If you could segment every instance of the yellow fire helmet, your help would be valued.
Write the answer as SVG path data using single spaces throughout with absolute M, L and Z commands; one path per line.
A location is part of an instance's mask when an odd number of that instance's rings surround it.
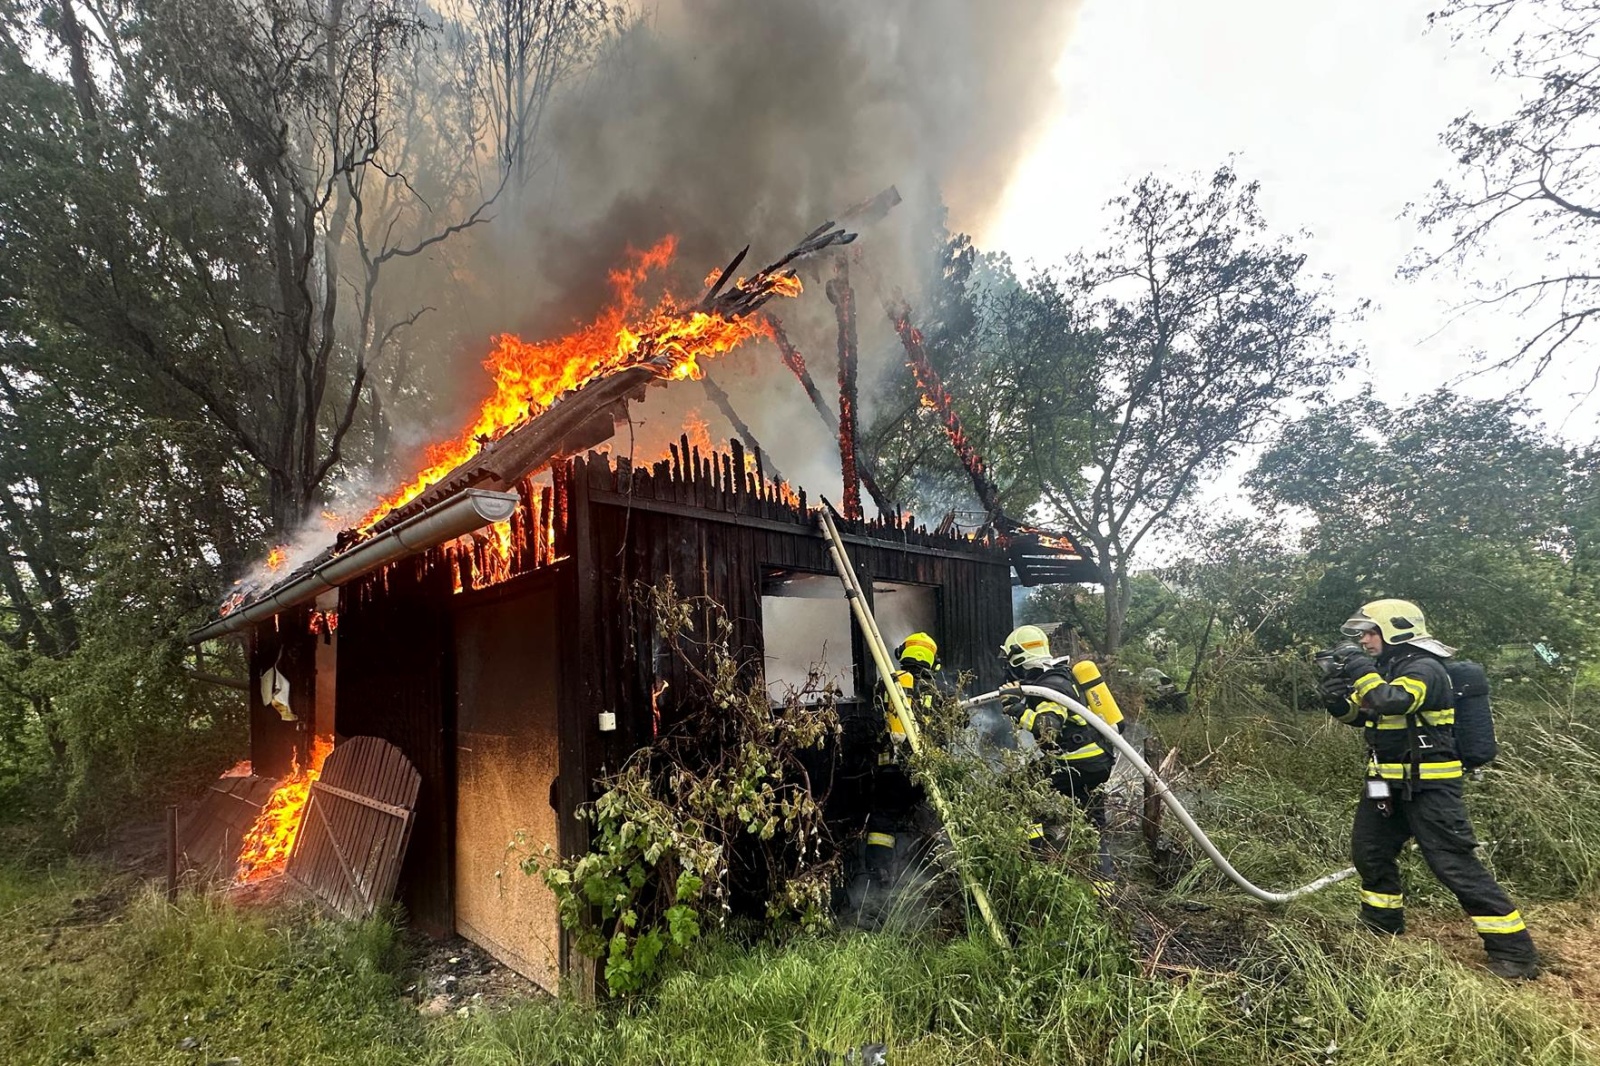
M 1025 625 L 1016 628 L 1007 636 L 1001 649 L 1001 656 L 1010 666 L 1018 668 L 1030 665 L 1041 664 L 1052 659 L 1048 635 L 1041 628 L 1031 625 Z
M 1357 639 L 1362 633 L 1377 630 L 1386 644 L 1415 646 L 1443 657 L 1452 657 L 1457 650 L 1432 637 L 1428 632 L 1425 617 L 1420 607 L 1413 602 L 1399 599 L 1381 599 L 1364 604 L 1341 626 L 1341 634 Z
M 908 659 L 922 664 L 931 669 L 938 669 L 938 647 L 933 638 L 925 632 L 915 632 L 907 637 L 895 650 L 896 659 L 904 664 Z

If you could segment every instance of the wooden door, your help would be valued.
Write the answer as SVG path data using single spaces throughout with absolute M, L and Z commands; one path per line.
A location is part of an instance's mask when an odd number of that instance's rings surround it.
M 555 898 L 538 877 L 523 873 L 520 861 L 557 846 L 557 815 L 551 804 L 558 767 L 557 684 L 560 659 L 555 590 L 547 587 L 461 607 L 455 622 L 455 651 L 457 678 L 457 795 L 454 877 L 457 931 L 544 988 L 555 991 L 559 977 L 559 929 Z

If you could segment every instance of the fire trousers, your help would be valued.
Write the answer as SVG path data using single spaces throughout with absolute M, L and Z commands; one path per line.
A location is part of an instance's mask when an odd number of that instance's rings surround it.
M 1097 832 L 1099 839 L 1097 859 L 1097 879 L 1109 883 L 1115 876 L 1107 836 L 1107 821 L 1106 805 L 1103 787 L 1111 777 L 1111 764 L 1108 758 L 1091 759 L 1092 768 L 1085 770 L 1070 766 L 1060 766 L 1052 773 L 1051 782 L 1054 789 L 1061 794 L 1070 796 L 1082 809 L 1087 820 Z M 1043 826 L 1037 826 L 1029 834 L 1043 840 Z
M 915 832 L 918 808 L 926 802 L 922 787 L 913 780 L 907 769 L 891 759 L 875 766 L 873 771 L 871 803 L 866 825 L 866 844 L 865 857 L 868 869 L 886 883 L 890 878 L 896 850 L 902 835 Z
M 1397 934 L 1405 931 L 1404 897 L 1397 857 L 1408 839 L 1415 838 L 1430 870 L 1455 896 L 1474 924 L 1490 957 L 1519 961 L 1537 961 L 1537 954 L 1524 922 L 1508 896 L 1474 853 L 1477 845 L 1458 784 L 1415 790 L 1409 800 L 1398 793 L 1390 799 L 1391 813 L 1383 815 L 1377 801 L 1363 796 L 1356 811 L 1351 844 L 1352 859 L 1362 880 L 1361 920 L 1375 930 Z

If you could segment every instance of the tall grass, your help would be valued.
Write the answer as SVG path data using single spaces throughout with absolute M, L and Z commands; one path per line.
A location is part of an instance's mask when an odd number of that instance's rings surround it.
M 1485 853 L 1498 871 L 1516 885 L 1526 897 L 1536 899 L 1569 899 L 1600 894 L 1600 731 L 1594 724 L 1546 707 L 1514 708 L 1523 713 L 1510 717 L 1503 706 L 1497 716 L 1503 752 L 1481 782 L 1469 787 L 1468 801 Z
M 251 914 L 218 901 L 187 897 L 176 907 L 144 888 L 82 866 L 43 872 L 0 866 L 0 1038 L 0 1061 L 18 1066 L 88 1060 L 134 1063 L 196 1063 L 236 1058 L 248 1063 L 408 1063 L 414 1061 L 423 1034 L 415 1012 L 397 998 L 405 962 L 398 931 L 388 922 L 332 923 L 300 909 Z
M 1572 1021 L 1546 1010 L 1536 994 L 1467 973 L 1422 943 L 1378 943 L 1290 921 L 1266 936 L 1235 972 L 1168 980 L 1149 978 L 1130 965 L 1113 972 L 1080 973 L 1071 954 L 1052 950 L 1047 936 L 1006 953 L 983 939 L 931 940 L 860 934 L 748 951 L 721 947 L 670 978 L 646 1004 L 622 1011 L 541 1003 L 448 1024 L 431 1034 L 430 1046 L 464 1066 L 558 1063 L 627 1066 L 649 1063 L 815 1064 L 868 1042 L 886 1043 L 895 1066 L 950 1063 L 1153 1064 L 1323 1063 L 1360 1064 L 1565 1064 L 1593 1062 Z
M 1247 876 L 1285 883 L 1347 864 L 1349 828 L 1361 786 L 1364 745 L 1359 731 L 1334 722 L 1320 711 L 1266 710 L 1257 702 L 1242 710 L 1215 702 L 1193 714 L 1152 720 L 1165 742 L 1181 747 L 1185 764 L 1207 759 L 1201 772 L 1186 783 L 1198 796 L 1192 813 Z M 1468 780 L 1465 798 L 1488 863 L 1520 897 L 1537 900 L 1582 898 L 1600 892 L 1600 728 L 1568 707 L 1549 702 L 1496 699 L 1496 719 L 1501 755 L 1479 780 Z M 1197 875 L 1201 885 L 1222 885 L 1207 869 Z M 1422 889 L 1425 873 L 1413 882 Z
M 1093 840 L 1072 808 L 1057 808 L 1037 775 L 988 775 L 934 763 L 960 812 L 959 851 L 989 890 L 1012 942 L 1002 949 L 968 916 L 943 854 L 933 888 L 898 903 L 884 931 L 709 942 L 676 965 L 650 994 L 617 1004 L 531 999 L 504 1008 L 424 1021 L 401 990 L 418 979 L 391 922 L 331 923 L 300 907 L 241 911 L 217 901 L 186 898 L 176 906 L 95 869 L 0 861 L 0 1063 L 210 1063 L 237 1056 L 243 1064 L 357 1063 L 438 1066 L 658 1066 L 662 1063 L 821 1066 L 866 1043 L 885 1043 L 892 1066 L 1131 1063 L 1179 1066 L 1286 1063 L 1308 1066 L 1569 1065 L 1599 1062 L 1575 1011 L 1541 985 L 1513 986 L 1457 963 L 1423 937 L 1379 941 L 1355 929 L 1353 890 L 1343 885 L 1294 906 L 1269 910 L 1240 900 L 1202 864 L 1181 891 L 1211 902 L 1202 922 L 1231 945 L 1211 961 L 1150 963 L 1133 946 L 1136 916 L 1130 906 L 1100 903 L 1074 871 L 1088 865 Z M 1360 774 L 1359 735 L 1319 717 L 1255 707 L 1242 714 L 1223 708 L 1158 722 L 1191 763 L 1215 752 L 1187 784 L 1202 822 L 1251 877 L 1280 887 L 1341 866 Z M 1468 794 L 1495 867 L 1529 898 L 1575 898 L 1595 891 L 1600 849 L 1600 739 L 1564 710 L 1502 712 L 1501 766 Z M 1041 812 L 1062 819 L 1061 854 L 1040 862 L 1024 845 L 1026 820 Z M 1454 908 L 1453 900 L 1420 892 L 1418 903 Z M 1424 870 L 1411 869 L 1414 887 L 1432 883 Z

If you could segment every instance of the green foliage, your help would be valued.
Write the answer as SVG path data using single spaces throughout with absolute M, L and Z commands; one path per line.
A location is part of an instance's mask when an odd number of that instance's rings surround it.
M 1468 792 L 1476 828 L 1497 871 L 1519 886 L 1525 896 L 1535 899 L 1589 898 L 1600 892 L 1600 722 L 1592 715 L 1573 716 L 1562 709 L 1500 698 L 1496 707 L 1497 730 L 1503 753 Z
M 386 920 L 350 923 L 328 921 L 308 910 L 253 913 L 216 901 L 184 896 L 177 907 L 102 868 L 70 865 L 30 871 L 0 866 L 0 962 L 9 976 L 0 991 L 0 1059 L 22 1066 L 84 1060 L 156 1063 L 223 1060 L 236 1056 L 246 1062 L 399 1064 L 417 1062 L 423 1034 L 415 1010 L 398 998 L 407 957 L 396 928 Z
M 817 799 L 811 792 L 800 754 L 840 734 L 831 690 L 812 702 L 797 695 L 775 708 L 765 688 L 743 671 L 728 646 L 732 628 L 720 608 L 706 600 L 680 598 L 669 579 L 663 587 L 640 591 L 652 612 L 660 639 L 695 681 L 695 689 L 679 699 L 680 723 L 631 757 L 626 767 L 605 782 L 605 793 L 584 813 L 593 826 L 589 853 L 563 859 L 536 858 L 524 864 L 526 872 L 540 874 L 556 896 L 562 925 L 575 933 L 576 950 L 605 961 L 604 976 L 612 995 L 634 994 L 647 987 L 704 934 L 722 929 L 733 908 L 736 885 L 766 899 L 766 921 L 807 930 L 825 926 L 837 863 Z M 710 613 L 708 640 L 691 643 L 697 618 Z
M 1352 361 L 1328 342 L 1333 316 L 1294 245 L 1271 232 L 1258 206 L 1259 189 L 1224 166 L 1208 178 L 1179 185 L 1146 176 L 1110 204 L 1113 216 L 1101 247 L 1071 255 L 1065 266 L 1018 279 L 1002 259 L 956 274 L 971 322 L 956 330 L 939 366 L 975 443 L 994 468 L 1007 508 L 1033 506 L 1039 520 L 1067 523 L 1093 546 L 1108 593 L 1103 626 L 1091 638 L 1107 654 L 1120 649 L 1131 604 L 1133 559 L 1146 539 L 1167 526 L 1202 483 L 1281 418 L 1287 404 L 1318 397 L 1335 371 Z M 905 422 L 909 408 L 881 417 Z
M 1087 968 L 1063 934 L 1104 917 L 1071 913 L 1031 929 L 1014 950 L 1001 950 L 980 936 L 947 941 L 921 936 L 850 935 L 746 949 L 720 944 L 669 977 L 651 997 L 649 1010 L 595 1010 L 572 1004 L 528 1004 L 507 1012 L 477 1016 L 448 1031 L 436 1031 L 430 1044 L 464 1066 L 559 1062 L 576 1066 L 690 1062 L 794 1066 L 846 1061 L 845 1052 L 868 1042 L 885 1042 L 890 1062 L 921 1066 L 949 1063 L 1193 1066 L 1257 1063 L 1431 1064 L 1441 1060 L 1474 1066 L 1579 1064 L 1595 1061 L 1575 1018 L 1527 992 L 1466 972 L 1422 943 L 1379 944 L 1361 933 L 1291 917 L 1247 948 L 1236 971 L 1191 973 L 1172 980 L 1141 975 L 1135 967 Z
M 1348 885 L 1270 913 L 1218 891 L 1203 872 L 1185 888 L 1212 902 L 1210 929 L 1226 938 L 1227 956 L 1195 969 L 1143 966 L 1123 937 L 1129 923 L 1151 920 L 1126 904 L 1108 909 L 1089 894 L 1071 870 L 1088 839 L 1068 841 L 1066 864 L 1029 859 L 1016 820 L 1037 810 L 1032 800 L 987 827 L 964 823 L 991 892 L 1007 918 L 1014 944 L 1000 949 L 974 924 L 965 935 L 930 926 L 874 934 L 817 932 L 743 945 L 709 934 L 646 991 L 618 1004 L 537 998 L 426 1023 L 397 992 L 407 981 L 404 952 L 388 922 L 328 923 L 310 911 L 280 907 L 254 913 L 187 897 L 175 908 L 149 893 L 125 902 L 128 883 L 84 866 L 24 869 L 0 860 L 0 964 L 11 977 L 0 988 L 0 1056 L 19 1065 L 77 1059 L 185 1063 L 195 1056 L 178 1042 L 193 1037 L 204 1060 L 236 1055 L 245 1061 L 483 1066 L 560 1062 L 572 1066 L 642 1066 L 664 1062 L 817 1066 L 871 1041 L 887 1044 L 890 1062 L 907 1064 L 1223 1066 L 1238 1063 L 1304 1063 L 1577 1066 L 1597 1061 L 1582 1018 L 1544 983 L 1518 987 L 1461 967 L 1420 936 L 1382 942 L 1354 929 Z M 1160 723 L 1190 753 L 1216 750 L 1203 781 L 1216 795 L 1196 807 L 1250 874 L 1292 882 L 1327 871 L 1341 848 L 1358 772 L 1338 765 L 1341 749 L 1354 756 L 1355 732 L 1300 718 L 1235 715 L 1220 707 Z M 935 762 L 957 805 L 1003 805 L 1005 792 L 1038 786 L 1022 766 L 991 774 L 953 758 Z M 960 718 L 947 706 L 933 714 L 930 728 L 953 740 Z M 1527 733 L 1514 722 L 1507 738 L 1521 755 Z M 1486 795 L 1469 797 L 1483 831 Z M 1599 822 L 1585 799 L 1576 816 Z M 1421 907 L 1455 907 L 1422 894 Z M 1186 912 L 1185 928 L 1208 920 Z M 1503 874 L 1510 856 L 1493 851 Z M 1027 887 L 1006 882 L 1023 870 Z
M 1260 671 L 1260 662 L 1240 661 L 1217 671 L 1212 684 L 1200 688 L 1193 713 L 1150 720 L 1164 741 L 1181 749 L 1185 764 L 1206 763 L 1202 776 L 1179 785 L 1195 817 L 1246 876 L 1273 887 L 1300 884 L 1348 862 L 1348 830 L 1362 775 L 1363 744 L 1356 730 L 1331 721 L 1312 692 L 1304 693 L 1299 713 L 1248 680 Z M 1531 900 L 1586 899 L 1600 887 L 1600 729 L 1582 707 L 1595 697 L 1594 689 L 1575 690 L 1572 706 L 1543 701 L 1502 685 L 1493 695 L 1500 755 L 1481 779 L 1466 784 L 1467 803 L 1487 859 L 1516 898 Z M 1448 909 L 1455 905 L 1418 862 L 1408 875 L 1414 889 Z M 1193 872 L 1192 887 L 1227 888 L 1221 876 L 1203 864 Z
M 1316 519 L 1303 536 L 1309 564 L 1322 572 L 1297 613 L 1326 635 L 1360 602 L 1385 595 L 1413 599 L 1426 609 L 1433 632 L 1477 657 L 1492 659 L 1501 645 L 1549 641 L 1569 657 L 1581 658 L 1600 631 L 1594 567 L 1588 562 L 1587 509 L 1594 507 L 1592 481 L 1582 457 L 1568 454 L 1525 420 L 1527 412 L 1514 400 L 1474 401 L 1445 391 L 1416 404 L 1392 408 L 1368 394 L 1348 405 L 1316 411 L 1292 426 L 1264 454 L 1249 480 L 1261 505 L 1298 509 Z

